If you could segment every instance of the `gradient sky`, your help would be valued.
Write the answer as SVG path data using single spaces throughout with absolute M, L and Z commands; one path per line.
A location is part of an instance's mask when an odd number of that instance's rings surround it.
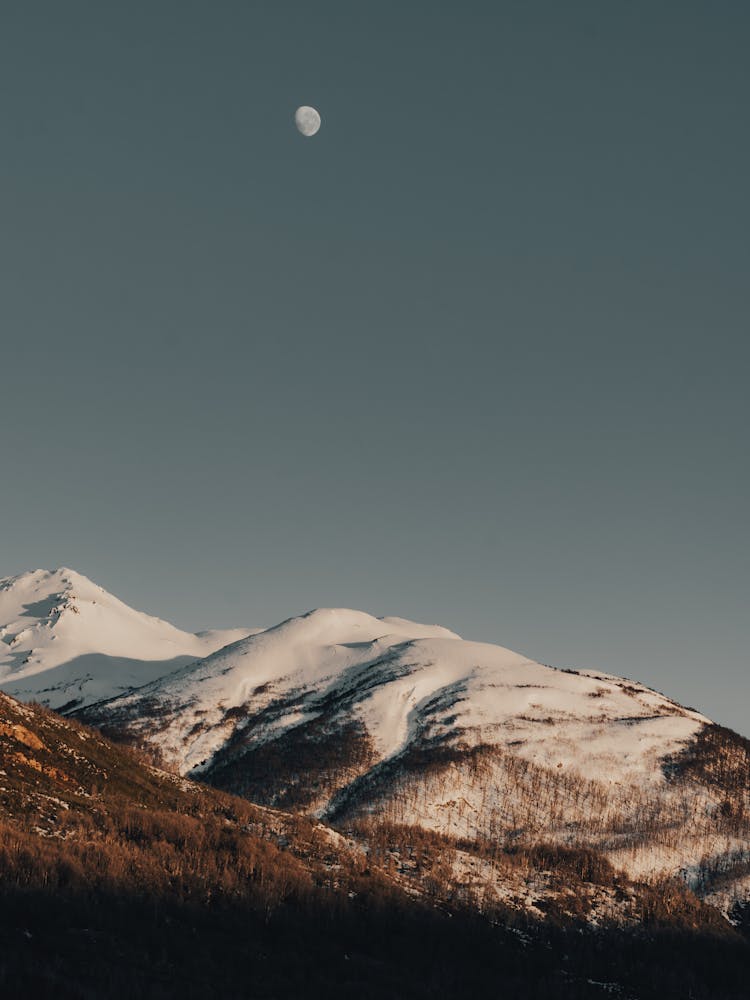
M 0 15 L 0 577 L 38 566 L 71 565 L 132 604 L 188 627 L 272 623 L 315 606 L 342 605 L 443 623 L 472 638 L 495 641 L 555 665 L 597 668 L 640 679 L 750 736 L 749 604 L 750 172 L 750 5 L 742 2 L 360 2 L 6 1 Z M 319 107 L 324 126 L 313 140 L 297 135 L 291 117 L 300 103 Z

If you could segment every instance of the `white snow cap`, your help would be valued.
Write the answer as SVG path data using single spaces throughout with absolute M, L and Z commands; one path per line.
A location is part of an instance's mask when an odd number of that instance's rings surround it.
M 150 680 L 248 634 L 250 629 L 227 630 L 199 635 L 184 632 L 166 622 L 134 610 L 84 576 L 64 566 L 53 570 L 40 569 L 0 580 L 0 687 L 21 699 L 38 699 L 56 709 L 72 702 L 78 706 L 109 697 Z

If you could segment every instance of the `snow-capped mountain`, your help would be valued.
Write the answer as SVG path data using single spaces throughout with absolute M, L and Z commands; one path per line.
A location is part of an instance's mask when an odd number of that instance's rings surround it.
M 194 635 L 131 609 L 77 573 L 65 569 L 30 573 L 0 581 L 0 687 L 23 700 L 38 700 L 78 716 L 116 737 L 150 747 L 169 768 L 266 805 L 306 812 L 348 830 L 372 822 L 384 828 L 416 828 L 476 846 L 476 851 L 530 849 L 542 844 L 593 851 L 634 880 L 676 875 L 725 912 L 750 897 L 750 743 L 640 683 L 593 671 L 558 670 L 498 646 L 464 640 L 446 628 L 344 609 L 320 609 L 263 631 L 238 630 Z
M 166 622 L 134 610 L 83 576 L 65 567 L 50 571 L 38 570 L 0 580 L 0 688 L 24 700 L 37 700 L 57 710 L 69 711 L 144 684 L 248 634 L 250 629 L 221 630 L 197 634 L 186 633 Z
M 634 879 L 678 875 L 726 910 L 750 893 L 746 870 L 750 870 L 750 744 L 642 684 L 598 672 L 557 670 L 495 645 L 465 641 L 444 628 L 341 609 L 321 609 L 243 639 L 146 686 L 89 709 L 83 717 L 113 735 L 153 747 L 163 761 L 180 772 L 269 805 L 301 810 L 346 827 L 364 820 L 430 830 L 467 841 L 515 847 L 543 843 L 596 850 Z
M 423 625 L 397 618 L 378 618 L 349 609 L 319 609 L 227 646 L 208 657 L 96 709 L 102 718 L 123 720 L 158 746 L 165 759 L 185 774 L 210 771 L 286 735 L 313 727 L 320 733 L 353 729 L 367 751 L 368 767 L 380 766 L 418 748 L 465 749 L 486 745 L 511 749 L 513 753 L 543 766 L 574 768 L 585 777 L 607 777 L 607 781 L 651 780 L 660 759 L 679 750 L 709 720 L 647 688 L 609 675 L 560 671 L 494 645 L 466 641 L 443 627 Z

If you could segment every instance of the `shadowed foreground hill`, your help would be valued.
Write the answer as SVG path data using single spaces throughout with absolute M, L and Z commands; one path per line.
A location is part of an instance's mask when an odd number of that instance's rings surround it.
M 98 734 L 46 710 L 0 695 L 0 994 L 4 997 L 220 997 L 601 997 L 614 992 L 626 997 L 745 997 L 749 950 L 743 935 L 680 893 L 644 901 L 643 924 L 636 932 L 607 929 L 584 933 L 559 921 L 506 923 L 510 916 L 497 907 L 483 916 L 446 901 L 445 886 L 410 883 L 386 868 L 393 853 L 383 841 L 371 844 L 369 858 L 356 844 L 310 819 L 270 810 L 156 770 L 131 751 L 109 743 Z M 418 867 L 440 859 L 441 843 L 421 830 L 407 844 L 403 830 L 398 832 L 401 855 L 410 850 Z M 569 864 L 571 878 L 600 878 L 596 864 L 583 871 L 575 859 L 547 856 L 530 860 L 538 867 Z

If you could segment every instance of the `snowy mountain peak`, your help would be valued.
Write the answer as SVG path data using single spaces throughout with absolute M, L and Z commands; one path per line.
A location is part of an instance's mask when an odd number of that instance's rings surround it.
M 457 634 L 442 626 L 421 624 L 399 617 L 375 617 L 365 612 L 347 608 L 317 608 L 304 614 L 287 619 L 272 628 L 265 630 L 267 641 L 273 641 L 282 636 L 284 641 L 291 639 L 295 641 L 310 642 L 329 640 L 334 643 L 364 641 L 372 641 L 390 635 L 411 639 L 421 637 L 460 639 Z
M 59 567 L 55 569 L 36 569 L 0 580 L 0 592 L 14 591 L 25 592 L 36 592 L 50 594 L 57 592 L 61 595 L 66 593 L 71 594 L 76 590 L 84 595 L 101 589 L 88 578 L 66 567 Z
M 250 629 L 224 630 L 197 635 L 183 631 L 166 622 L 134 610 L 84 576 L 64 566 L 53 570 L 38 569 L 0 580 L 0 687 L 24 700 L 37 699 L 55 708 L 70 710 L 150 681 L 249 633 Z
M 459 751 L 489 745 L 507 749 L 544 767 L 573 767 L 578 773 L 627 780 L 657 780 L 659 760 L 691 738 L 707 720 L 644 686 L 613 677 L 556 670 L 500 646 L 463 640 L 447 629 L 396 618 L 378 618 L 351 609 L 319 609 L 222 648 L 211 655 L 93 711 L 92 721 L 124 726 L 155 745 L 164 757 L 185 773 L 204 773 L 227 763 L 227 752 L 238 760 L 267 745 L 298 738 L 308 731 L 337 746 L 356 738 L 372 769 L 409 752 L 439 748 Z

